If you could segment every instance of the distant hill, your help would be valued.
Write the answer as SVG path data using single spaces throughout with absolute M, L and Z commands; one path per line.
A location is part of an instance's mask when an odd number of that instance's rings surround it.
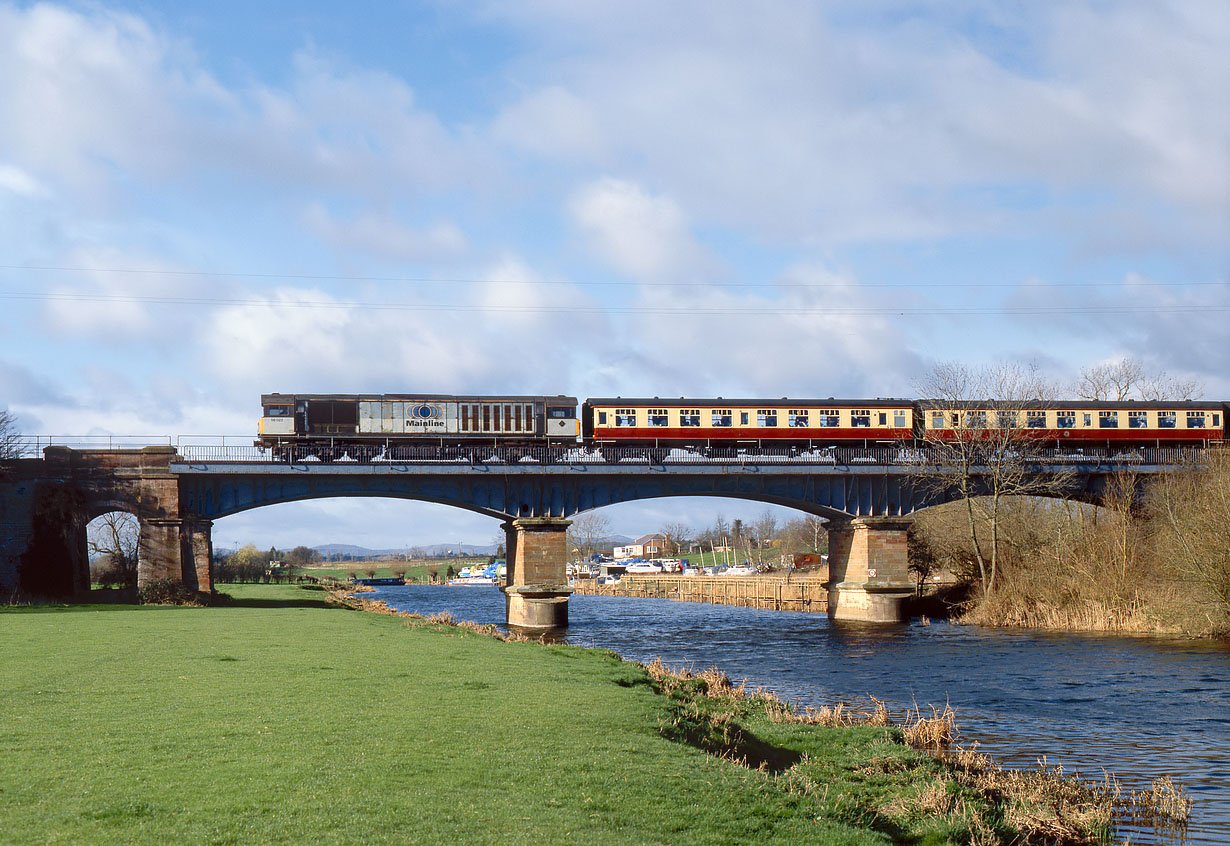
M 339 555 L 353 560 L 364 560 L 405 554 L 411 550 L 421 551 L 432 557 L 441 557 L 456 553 L 458 548 L 457 544 L 438 543 L 406 547 L 376 549 L 350 544 L 327 544 L 313 547 L 322 557 L 327 560 Z M 462 555 L 492 555 L 497 549 L 492 545 L 461 544 Z

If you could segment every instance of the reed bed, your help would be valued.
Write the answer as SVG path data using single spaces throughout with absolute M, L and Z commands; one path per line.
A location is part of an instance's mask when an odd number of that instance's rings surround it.
M 828 593 L 825 579 L 810 576 L 787 579 L 783 576 L 624 576 L 618 585 L 599 585 L 593 580 L 579 580 L 573 585 L 577 594 L 669 599 L 674 601 L 701 602 L 773 610 L 825 613 L 828 607 Z

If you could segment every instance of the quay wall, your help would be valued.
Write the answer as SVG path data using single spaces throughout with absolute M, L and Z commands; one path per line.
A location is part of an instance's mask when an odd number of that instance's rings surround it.
M 598 585 L 594 579 L 582 579 L 571 583 L 576 594 L 654 598 L 741 606 L 771 610 L 825 613 L 828 608 L 827 579 L 813 576 L 807 577 L 793 576 L 788 582 L 785 576 L 661 576 L 653 575 L 631 576 L 625 575 L 617 585 Z

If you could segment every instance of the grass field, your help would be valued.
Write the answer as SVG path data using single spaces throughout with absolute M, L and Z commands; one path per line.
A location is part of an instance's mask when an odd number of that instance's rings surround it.
M 704 705 L 678 691 L 665 696 L 644 668 L 599 650 L 505 642 L 461 629 L 338 609 L 319 591 L 287 586 L 227 586 L 236 601 L 227 607 L 90 606 L 0 609 L 0 800 L 5 808 L 0 841 L 11 843 L 305 843 L 912 843 L 966 841 L 972 826 L 1000 828 L 997 811 L 950 782 L 938 762 L 894 742 L 886 728 L 826 728 L 774 722 L 753 712 L 708 719 Z M 716 756 L 723 744 L 766 765 L 759 771 Z M 961 812 L 931 813 L 936 793 Z

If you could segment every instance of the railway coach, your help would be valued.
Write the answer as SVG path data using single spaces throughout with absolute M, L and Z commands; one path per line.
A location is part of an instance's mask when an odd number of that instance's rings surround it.
M 277 458 L 316 456 L 324 461 L 348 457 L 366 461 L 392 446 L 416 445 L 446 447 L 477 446 L 544 446 L 559 443 L 575 444 L 578 436 L 577 398 L 562 396 L 468 396 L 425 394 L 274 394 L 262 395 L 262 413 L 256 445 L 271 449 Z
M 1024 403 L 918 400 L 919 436 L 924 440 L 953 440 L 962 432 L 981 431 L 990 432 L 1008 430 L 1054 444 L 1058 448 L 1096 447 L 1201 446 L 1224 440 L 1226 404 L 1218 402 L 1190 401 L 1065 401 Z
M 582 406 L 582 433 L 587 446 L 680 447 L 708 451 L 747 447 L 787 446 L 801 449 L 832 445 L 869 446 L 878 442 L 911 443 L 915 435 L 915 402 L 903 399 L 769 399 L 625 398 L 589 398 Z

